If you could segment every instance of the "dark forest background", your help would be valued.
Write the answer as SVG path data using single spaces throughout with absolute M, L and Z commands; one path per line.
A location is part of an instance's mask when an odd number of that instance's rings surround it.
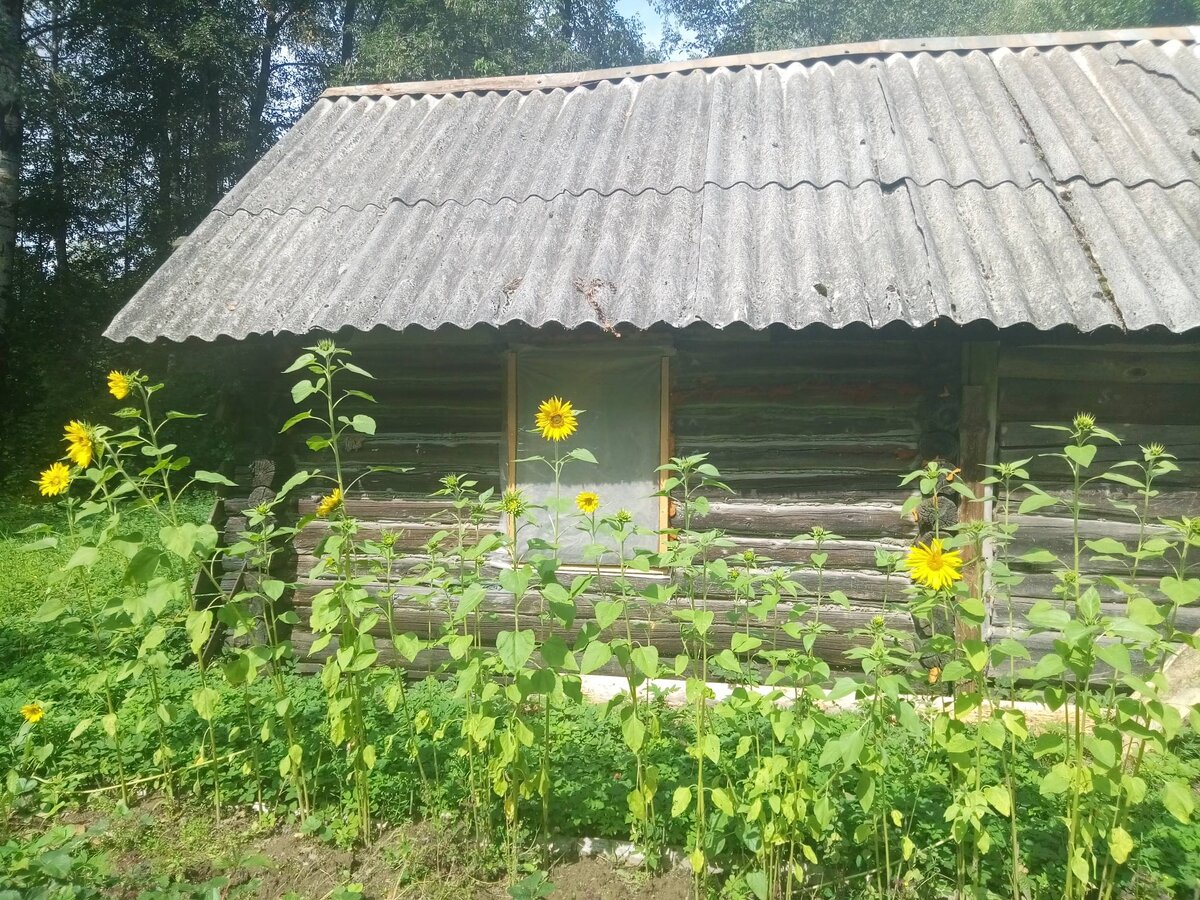
M 55 455 L 63 421 L 104 409 L 103 375 L 111 366 L 170 365 L 188 349 L 113 345 L 98 336 L 114 313 L 233 184 L 328 85 L 583 69 L 649 62 L 671 55 L 711 55 L 893 37 L 1070 30 L 1193 23 L 1200 0 L 810 0 L 656 0 L 666 25 L 661 46 L 648 46 L 640 20 L 620 15 L 613 0 L 0 0 L 0 484 L 27 496 L 35 472 Z M 188 386 L 198 398 L 223 376 L 221 371 L 202 371 Z

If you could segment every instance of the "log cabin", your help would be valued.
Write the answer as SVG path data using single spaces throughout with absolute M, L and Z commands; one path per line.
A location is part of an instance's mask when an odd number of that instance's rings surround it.
M 236 425 L 244 490 L 227 502 L 236 532 L 239 508 L 313 460 L 302 442 L 276 431 L 292 410 L 283 368 L 315 336 L 336 336 L 375 377 L 377 431 L 342 447 L 352 473 L 387 464 L 410 471 L 368 475 L 347 502 L 368 531 L 394 527 L 414 554 L 436 527 L 439 505 L 429 498 L 444 473 L 465 473 L 485 485 L 546 489 L 518 460 L 533 451 L 529 429 L 538 400 L 559 393 L 586 410 L 576 441 L 598 455 L 598 466 L 568 469 L 568 490 L 593 488 L 652 528 L 673 524 L 654 470 L 670 456 L 707 452 L 733 493 L 715 497 L 706 525 L 725 530 L 736 547 L 785 562 L 805 559 L 812 546 L 796 539 L 818 524 L 844 538 L 832 551 L 828 584 L 851 599 L 821 651 L 839 669 L 853 628 L 884 612 L 898 629 L 912 627 L 902 607 L 886 603 L 875 548 L 903 549 L 916 537 L 899 478 L 929 459 L 950 460 L 977 489 L 989 463 L 1033 456 L 1033 475 L 1047 490 L 1065 490 L 1064 470 L 1037 455 L 1057 447 L 1057 435 L 1038 428 L 1088 410 L 1126 442 L 1101 453 L 1110 460 L 1157 440 L 1179 457 L 1182 472 L 1163 480 L 1154 514 L 1200 513 L 1200 30 L 1176 29 L 878 42 L 588 72 L 330 88 L 208 215 L 108 326 L 109 339 L 178 343 L 178 354 L 207 354 L 227 373 L 223 414 Z M 1088 487 L 1086 533 L 1127 538 L 1135 532 L 1117 484 Z M 1018 622 L 995 610 L 989 633 L 1024 638 L 1019 612 L 1051 593 L 1054 575 L 1031 565 L 1014 604 Z M 1059 508 L 1020 518 L 1027 546 L 1063 546 L 1071 526 Z M 305 647 L 303 609 L 320 585 L 306 578 L 320 525 L 297 542 L 298 647 Z M 396 611 L 402 631 L 436 628 L 436 614 L 418 605 Z M 1200 614 L 1187 608 L 1182 626 L 1200 629 Z

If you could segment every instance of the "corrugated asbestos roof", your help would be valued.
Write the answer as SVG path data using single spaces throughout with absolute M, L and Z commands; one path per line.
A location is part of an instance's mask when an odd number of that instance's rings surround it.
M 339 89 L 320 99 L 199 226 L 113 321 L 108 337 L 175 340 L 321 329 L 558 322 L 564 325 L 829 324 L 986 320 L 1006 325 L 1189 329 L 1200 326 L 1200 56 L 1193 28 L 1085 36 L 999 39 L 987 50 L 982 40 L 797 52 L 805 59 L 788 62 L 781 54 L 596 74 Z

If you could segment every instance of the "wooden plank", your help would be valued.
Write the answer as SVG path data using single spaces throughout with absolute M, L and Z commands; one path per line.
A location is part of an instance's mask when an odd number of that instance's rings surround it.
M 1200 458 L 1200 424 L 1171 423 L 1159 424 L 1104 423 L 1104 427 L 1113 433 L 1123 442 L 1118 446 L 1105 441 L 1098 446 L 1111 459 L 1140 457 L 1139 446 L 1155 442 L 1162 443 L 1169 451 L 1185 457 Z M 1029 452 L 1060 451 L 1066 437 L 1064 433 L 1037 427 L 1039 423 L 1016 421 L 1004 423 L 1000 430 L 1000 445 L 1006 453 L 1014 456 L 1029 455 Z
M 659 463 L 661 467 L 668 464 L 672 455 L 673 440 L 671 426 L 672 421 L 671 408 L 672 374 L 670 356 L 664 355 L 661 362 L 660 373 Z M 660 553 L 666 552 L 667 546 L 667 531 L 670 526 L 670 517 L 671 499 L 664 493 L 659 500 L 658 508 L 659 514 L 657 526 L 660 533 L 658 549 Z M 664 490 L 669 473 L 663 469 L 659 474 L 658 486 L 660 491 Z
M 409 524 L 399 525 L 367 521 L 363 521 L 359 524 L 357 540 L 378 540 L 385 531 L 397 535 L 396 546 L 402 550 L 420 550 L 437 532 L 445 530 L 445 525 Z M 330 530 L 327 523 L 319 521 L 311 524 L 296 536 L 293 545 L 298 554 L 312 554 L 320 541 L 328 535 Z
M 845 594 L 852 606 L 879 611 L 885 607 L 899 608 L 906 602 L 901 592 L 907 582 L 901 577 L 888 577 L 878 572 L 859 570 L 827 570 L 821 579 L 825 593 L 840 591 Z M 298 608 L 310 602 L 313 596 L 333 583 L 304 579 L 296 586 L 294 601 Z M 810 571 L 794 574 L 791 579 L 803 588 L 810 600 L 816 584 L 815 574 Z M 610 570 L 601 572 L 594 583 L 597 590 L 612 590 L 616 575 Z M 733 602 L 732 592 L 714 587 L 707 591 L 710 603 Z M 632 583 L 665 582 L 666 577 L 662 575 L 635 577 L 633 572 L 627 576 Z M 403 586 L 397 588 L 399 596 L 424 596 L 429 592 Z M 676 595 L 676 604 L 687 604 L 685 591 L 681 588 Z M 363 586 L 373 594 L 378 593 L 384 585 L 376 583 Z M 504 595 L 496 594 L 498 604 Z M 583 566 L 577 570 L 584 573 Z
M 1101 382 L 1135 383 L 1148 385 L 1165 384 L 1195 385 L 1200 371 L 1200 347 L 1194 345 L 1167 349 L 1159 346 L 1131 345 L 1034 347 L 1006 347 L 999 360 L 998 375 L 1002 378 L 1048 380 L 1057 381 L 1077 377 L 1079 372 L 1086 371 L 1090 380 Z
M 732 499 L 712 502 L 709 514 L 699 521 L 702 528 L 720 528 L 730 533 L 749 536 L 792 537 L 808 533 L 815 524 L 825 527 L 844 537 L 865 538 L 911 538 L 916 534 L 912 520 L 900 516 L 900 504 L 872 503 L 853 504 L 749 501 Z
M 851 633 L 856 629 L 864 628 L 878 611 L 845 611 L 834 608 L 826 608 L 821 611 L 821 619 L 833 627 L 834 631 L 819 637 L 814 646 L 815 653 L 839 669 L 855 669 L 858 665 L 843 658 L 847 649 L 868 644 L 869 639 Z M 684 652 L 685 646 L 677 622 L 642 620 L 633 623 L 634 639 L 657 646 L 665 665 L 676 654 Z M 435 639 L 441 635 L 447 619 L 445 613 L 433 609 L 417 610 L 397 610 L 395 623 L 398 633 L 412 633 L 424 639 Z M 541 641 L 551 634 L 559 635 L 570 645 L 577 645 L 585 618 L 579 618 L 571 628 L 549 624 L 535 616 L 521 616 L 519 628 L 534 630 Z M 467 625 L 468 633 L 478 634 L 485 646 L 493 646 L 497 632 L 514 628 L 511 613 L 469 619 Z M 749 631 L 777 649 L 796 648 L 801 643 L 778 631 L 752 625 Z M 734 633 L 746 633 L 745 626 L 713 625 L 710 634 L 716 652 L 727 647 Z M 903 632 L 911 632 L 911 618 L 902 611 L 884 613 L 890 627 Z M 293 637 L 298 657 L 306 657 L 314 637 L 303 632 Z M 386 622 L 379 622 L 371 633 L 385 648 L 388 631 Z M 336 639 L 329 647 L 336 650 Z
M 899 379 L 908 380 L 920 370 L 921 360 L 917 341 L 865 341 L 843 342 L 813 341 L 782 343 L 754 344 L 751 349 L 745 344 L 729 340 L 705 341 L 696 346 L 685 337 L 676 340 L 677 384 L 687 387 L 726 379 L 764 378 L 771 380 L 793 377 L 833 380 L 890 382 Z
M 996 624 L 1019 630 L 1027 627 L 1026 615 L 1035 603 L 1045 600 L 1058 608 L 1066 608 L 1066 604 L 1060 599 L 1055 597 L 1038 597 L 1014 596 L 1011 600 L 1011 605 L 1003 602 L 997 610 Z M 1200 629 L 1200 608 L 1193 606 L 1179 607 L 1176 623 L 1179 630 L 1193 632 Z M 1125 615 L 1125 602 L 1110 594 L 1101 602 L 1101 614 L 1114 617 Z M 1168 602 L 1160 595 L 1156 597 L 1150 593 L 1150 598 L 1164 605 Z M 1008 624 L 1010 611 L 1012 616 L 1012 625 Z M 1019 585 L 1017 591 L 1022 589 Z
M 786 449 L 758 448 L 751 450 L 728 451 L 708 450 L 709 461 L 719 469 L 726 480 L 741 482 L 777 479 L 789 481 L 812 481 L 816 479 L 854 484 L 854 478 L 875 476 L 893 487 L 898 487 L 902 476 L 915 467 L 919 454 L 916 445 L 880 448 L 849 444 L 840 449 L 811 448 L 800 446 Z M 677 434 L 677 448 L 680 455 L 705 452 L 704 445 Z
M 1200 422 L 1200 392 L 1193 390 L 1146 391 L 1146 385 L 1080 380 L 1086 373 L 1077 371 L 1075 380 L 1048 381 L 1043 379 L 1003 379 L 1000 385 L 999 410 L 1001 419 L 1068 424 L 1076 412 L 1085 411 L 1094 414 L 1101 427 L 1113 422 L 1149 424 L 1162 423 L 1194 424 Z
M 513 488 L 517 483 L 518 435 L 518 397 L 517 390 L 518 382 L 517 353 L 510 350 L 506 355 L 506 402 L 505 406 L 506 456 L 506 467 L 504 473 L 504 488 Z M 505 521 L 507 534 L 510 541 L 516 541 L 516 520 L 508 516 Z
M 962 366 L 963 375 L 961 417 L 959 435 L 961 478 L 980 501 L 960 500 L 958 515 L 959 523 L 990 522 L 993 511 L 990 485 L 982 483 L 992 473 L 986 466 L 994 463 L 997 428 L 997 396 L 998 392 L 997 367 L 999 348 L 997 343 L 964 343 Z M 971 597 L 986 598 L 990 587 L 985 572 L 994 555 L 994 546 L 988 541 L 983 548 L 983 560 L 976 561 L 974 548 L 969 545 L 963 547 L 964 580 Z M 979 625 L 967 622 L 956 616 L 955 634 L 959 641 L 979 639 L 984 633 Z
M 743 553 L 752 552 L 760 559 L 760 568 L 768 568 L 775 565 L 808 565 L 815 548 L 813 541 L 795 541 L 766 538 L 730 537 L 733 546 L 725 550 L 731 562 L 741 564 Z M 842 541 L 824 546 L 823 551 L 828 557 L 827 566 L 833 570 L 875 570 L 875 554 L 877 547 L 892 551 L 904 550 L 908 542 Z M 432 529 L 416 532 L 409 528 L 397 541 L 397 547 L 406 552 L 394 560 L 394 573 L 398 576 L 408 573 L 414 566 L 428 562 L 428 556 L 419 552 Z M 307 573 L 319 560 L 310 550 L 296 555 L 296 572 Z M 361 554 L 355 574 L 369 574 L 382 558 Z M 328 532 L 322 531 L 309 538 L 307 530 L 303 544 L 314 546 L 318 537 Z M 373 537 L 372 531 L 365 523 L 360 530 L 360 536 Z M 611 564 L 612 560 L 606 557 L 605 564 Z
M 1025 574 L 1022 582 L 1013 588 L 1014 596 L 1021 596 L 1033 601 L 1039 599 L 1055 601 L 1055 588 L 1059 586 L 1058 578 L 1052 574 L 1034 572 Z M 1158 602 L 1165 602 L 1157 589 L 1160 577 L 1139 575 L 1135 582 L 1136 586 L 1147 596 Z M 1117 602 L 1125 599 L 1121 591 L 1104 583 L 1100 578 L 1092 578 L 1093 584 L 1102 602 Z
M 401 659 L 389 648 L 385 640 L 379 643 L 379 664 L 404 668 L 410 678 L 422 678 L 428 676 L 441 676 L 455 667 L 448 652 L 443 647 L 422 651 L 412 663 Z M 814 654 L 827 662 L 834 673 L 841 675 L 848 674 L 852 676 L 861 674 L 861 667 L 857 660 L 846 659 L 846 652 L 849 648 L 869 646 L 869 640 L 851 635 L 818 637 L 814 645 Z M 323 662 L 336 652 L 337 639 L 318 654 L 310 654 L 312 636 L 305 636 L 294 640 L 297 660 L 296 669 L 301 674 L 317 674 Z M 615 659 L 589 674 L 613 676 L 623 675 Z M 710 676 L 715 680 L 720 675 L 716 669 L 710 669 Z M 669 668 L 673 661 L 670 657 L 662 660 L 664 666 Z M 760 668 L 759 676 L 765 675 L 765 668 Z
M 343 506 L 347 514 L 354 517 L 386 522 L 419 524 L 431 521 L 447 522 L 452 520 L 453 507 L 444 498 L 407 498 L 390 492 L 357 492 L 345 500 Z M 299 512 L 303 515 L 314 513 L 320 496 L 302 497 L 298 502 Z M 493 524 L 498 523 L 498 519 L 490 520 Z

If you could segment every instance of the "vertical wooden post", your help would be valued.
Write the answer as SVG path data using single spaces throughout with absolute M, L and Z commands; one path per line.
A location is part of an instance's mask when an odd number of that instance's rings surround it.
M 506 445 L 505 473 L 506 481 L 505 489 L 516 489 L 518 442 L 517 375 L 518 376 L 517 353 L 511 350 L 506 353 L 505 417 Z M 506 525 L 510 539 L 516 539 L 516 523 L 509 515 Z
M 665 355 L 661 359 L 660 378 L 660 444 L 659 451 L 660 465 L 666 465 L 670 460 L 671 453 L 670 414 L 670 357 Z M 664 496 L 659 498 L 659 531 L 664 532 L 670 525 L 670 500 Z M 665 552 L 667 545 L 666 534 L 662 533 L 659 538 L 659 553 Z M 659 486 L 660 490 L 664 487 L 668 476 L 668 472 L 662 471 L 659 475 Z
M 960 422 L 959 476 L 976 497 L 984 498 L 977 504 L 962 499 L 959 506 L 959 523 L 992 519 L 992 489 L 980 483 L 991 473 L 983 466 L 995 463 L 997 438 L 998 380 L 997 375 L 999 342 L 964 342 L 963 347 L 962 372 L 963 376 Z M 978 567 L 973 565 L 970 549 L 964 548 L 964 559 L 968 565 L 965 577 L 972 596 L 985 597 L 987 587 Z M 984 637 L 981 628 L 959 621 L 955 623 L 955 635 L 959 640 Z M 991 547 L 985 541 L 984 556 L 990 555 Z

